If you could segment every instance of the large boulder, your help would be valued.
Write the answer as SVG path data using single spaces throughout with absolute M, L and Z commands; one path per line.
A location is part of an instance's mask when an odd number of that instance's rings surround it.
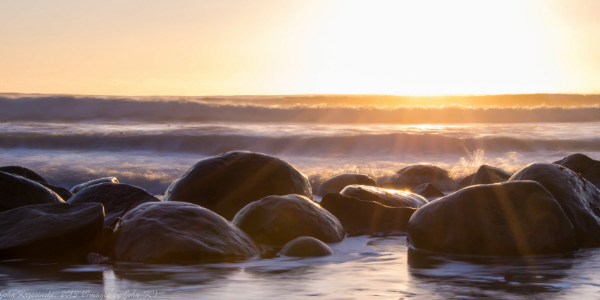
M 389 182 L 415 182 L 419 185 L 425 183 L 432 183 L 444 190 L 454 190 L 456 187 L 456 183 L 450 176 L 448 171 L 436 166 L 427 164 L 419 164 L 406 167 L 398 171 L 395 175 L 388 179 Z
M 576 173 L 580 174 L 590 182 L 600 189 L 600 161 L 591 158 L 581 153 L 577 153 L 565 157 L 553 163 L 558 164 L 570 169 Z
M 105 223 L 108 227 L 113 224 L 117 218 L 122 216 L 125 212 L 133 209 L 142 203 L 151 202 L 159 202 L 159 199 L 141 188 L 132 185 L 126 184 L 100 183 L 101 184 L 92 185 L 80 191 L 67 202 L 71 204 L 97 202 L 103 204 L 105 211 Z
M 17 175 L 9 174 L 10 173 L 0 172 L 0 212 L 5 211 L 19 207 L 24 206 L 40 204 L 59 203 L 65 203 L 57 194 L 38 183 Z
M 37 182 L 45 187 L 59 195 L 64 201 L 68 201 L 73 195 L 69 190 L 63 187 L 53 185 L 49 183 L 45 182 Z
M 106 178 L 101 178 L 82 183 L 75 186 L 70 190 L 72 194 L 75 194 L 84 189 L 90 186 L 99 184 L 104 183 L 109 183 L 118 184 L 119 182 L 116 177 L 104 177 Z
M 576 250 L 575 234 L 571 223 L 553 196 L 539 183 L 531 181 L 517 181 L 499 184 L 471 186 L 432 202 L 416 211 L 408 222 L 408 240 L 415 248 L 438 252 L 469 255 L 485 255 L 516 256 L 561 253 Z
M 11 165 L 9 166 L 1 166 L 0 168 L 0 172 L 3 172 L 12 174 L 20 176 L 30 180 L 35 181 L 41 183 L 48 183 L 46 179 L 45 179 L 40 175 L 34 171 L 28 168 L 20 166 Z
M 179 179 L 174 182 L 167 190 L 164 196 L 164 201 L 175 201 L 193 203 L 207 208 L 228 219 L 232 219 L 238 211 L 251 202 L 273 195 L 300 194 L 312 200 L 312 193 L 311 186 L 306 176 L 285 161 L 268 155 L 243 151 L 232 151 L 198 161 Z
M 260 254 L 259 249 L 250 237 L 222 217 L 207 209 L 191 203 L 173 202 L 147 202 L 139 205 L 124 216 L 116 229 L 115 246 L 115 257 L 118 261 L 137 262 L 152 262 L 156 263 L 186 261 L 194 261 L 251 257 Z
M 379 187 L 387 189 L 399 190 L 410 191 L 422 184 L 422 183 L 415 181 L 400 181 L 388 180 L 378 185 Z
M 457 190 L 470 186 L 472 181 L 476 174 L 474 173 L 475 174 L 471 174 L 461 179 L 457 184 Z
M 322 196 L 331 193 L 338 193 L 343 190 L 346 186 L 351 185 L 356 185 L 377 186 L 376 181 L 366 175 L 362 174 L 341 174 L 333 177 L 325 181 L 319 185 L 318 191 L 317 195 Z
M 426 199 L 419 195 L 409 192 L 368 186 L 356 185 L 346 186 L 341 192 L 342 195 L 357 198 L 361 200 L 372 201 L 377 202 L 390 207 L 409 207 L 418 208 L 428 203 Z
M 511 177 L 510 181 L 521 180 L 532 180 L 538 182 L 548 190 L 558 202 L 573 225 L 578 246 L 581 247 L 596 247 L 600 246 L 600 191 L 591 183 L 571 170 L 560 165 L 545 163 L 535 163 L 527 166 L 516 173 Z
M 411 191 L 414 193 L 420 195 L 427 199 L 437 198 L 445 196 L 443 195 L 445 194 L 438 189 L 434 184 L 426 183 L 425 183 L 416 187 Z
M 332 249 L 327 245 L 321 241 L 312 237 L 302 236 L 304 237 L 299 237 L 289 242 L 281 249 L 280 254 L 287 256 L 296 257 L 315 257 L 332 255 L 334 253 Z
M 340 242 L 345 236 L 344 230 L 338 219 L 318 204 L 301 195 L 288 195 L 284 196 L 270 196 L 249 204 L 238 212 L 231 222 L 248 234 L 258 243 L 268 245 L 284 245 L 288 242 L 300 236 L 311 236 L 327 243 Z
M 51 260 L 85 260 L 88 253 L 95 251 L 103 227 L 104 217 L 104 211 L 102 205 L 98 203 L 93 203 L 73 205 L 65 203 L 34 205 L 17 208 L 0 213 L 0 260 L 21 258 Z
M 472 180 L 470 185 L 485 184 L 491 184 L 505 182 L 513 175 L 499 168 L 492 167 L 487 165 L 482 165 L 478 170 Z
M 338 193 L 324 195 L 320 205 L 327 210 L 339 220 L 346 231 L 353 236 L 364 234 L 385 233 L 392 233 L 406 230 L 407 223 L 412 215 L 417 209 L 406 207 L 388 207 L 377 202 L 361 200 L 353 197 L 348 197 Z

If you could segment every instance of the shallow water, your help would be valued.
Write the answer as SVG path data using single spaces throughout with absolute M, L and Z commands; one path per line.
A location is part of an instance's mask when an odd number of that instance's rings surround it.
M 498 299 L 545 299 L 568 298 L 592 299 L 600 296 L 600 250 L 594 249 L 556 256 L 538 256 L 525 259 L 511 258 L 467 257 L 449 256 L 418 251 L 407 247 L 405 237 L 385 237 L 373 238 L 362 236 L 346 238 L 343 242 L 330 245 L 335 252 L 333 256 L 318 258 L 301 258 L 279 257 L 271 259 L 254 258 L 237 262 L 182 265 L 117 264 L 97 265 L 62 265 L 58 264 L 36 265 L 25 262 L 0 262 L 0 289 L 5 292 L 52 293 L 56 299 L 62 295 L 70 295 L 77 299 L 87 299 L 102 295 L 109 299 L 116 299 L 154 297 L 161 299 L 296 299 L 312 297 L 323 299 L 467 299 L 486 297 Z

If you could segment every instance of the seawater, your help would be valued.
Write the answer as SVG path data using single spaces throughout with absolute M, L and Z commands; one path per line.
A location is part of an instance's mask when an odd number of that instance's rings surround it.
M 0 165 L 22 165 L 37 171 L 51 183 L 68 188 L 85 181 L 115 175 L 120 182 L 137 185 L 159 196 L 197 160 L 232 150 L 257 151 L 284 159 L 309 177 L 314 186 L 333 175 L 350 172 L 367 174 L 381 182 L 404 166 L 420 163 L 431 163 L 449 170 L 453 178 L 459 179 L 476 171 L 482 163 L 514 172 L 532 162 L 552 162 L 572 153 L 580 152 L 600 160 L 600 107 L 542 107 L 436 108 L 281 105 L 260 103 L 260 99 L 154 99 L 39 96 L 0 97 Z M 155 296 L 160 299 L 196 298 L 209 299 L 323 298 L 327 299 L 480 298 L 600 298 L 600 249 L 589 249 L 558 256 L 515 258 L 460 257 L 421 252 L 407 247 L 405 237 L 377 237 L 359 236 L 331 245 L 336 254 L 322 258 L 254 258 L 237 262 L 176 265 L 122 264 L 90 265 L 37 264 L 24 261 L 0 262 L 0 299 L 10 299 L 2 293 L 22 291 L 36 299 L 49 292 L 56 298 L 88 298 L 129 299 Z

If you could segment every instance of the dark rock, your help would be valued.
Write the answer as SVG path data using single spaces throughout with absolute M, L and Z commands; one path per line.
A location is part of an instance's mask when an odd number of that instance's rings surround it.
M 411 191 L 414 193 L 420 195 L 428 199 L 431 198 L 436 198 L 443 197 L 444 193 L 439 190 L 435 185 L 429 183 L 425 183 L 423 184 L 418 186 Z
M 251 257 L 259 254 L 260 250 L 247 235 L 222 217 L 207 209 L 191 203 L 175 202 L 146 202 L 125 214 L 117 228 L 115 254 L 117 260 L 135 262 L 157 262 L 196 261 L 218 259 L 229 259 Z
M 311 186 L 306 176 L 285 161 L 268 155 L 243 151 L 232 151 L 216 156 L 204 159 L 196 163 L 179 179 L 174 182 L 167 190 L 164 197 L 164 201 L 176 201 L 192 203 L 205 207 L 228 219 L 232 219 L 238 211 L 250 203 L 268 196 L 275 195 L 300 194 L 312 199 L 312 193 Z
M 471 186 L 432 202 L 416 211 L 408 222 L 408 240 L 415 248 L 438 252 L 469 255 L 485 255 L 516 256 L 561 253 L 576 250 L 575 236 L 572 225 L 556 200 L 542 185 L 533 181 L 517 181 L 498 184 Z
M 57 203 L 65 203 L 57 194 L 38 183 L 17 175 L 9 174 L 10 173 L 0 172 L 0 212 L 24 206 L 40 204 Z
M 580 174 L 586 179 L 600 189 L 600 161 L 592 159 L 584 154 L 576 153 L 565 157 L 558 161 L 554 162 L 554 164 L 558 164 L 570 169 L 576 173 Z
M 486 165 L 482 165 L 478 170 L 472 180 L 471 185 L 484 184 L 491 184 L 505 182 L 513 175 L 504 171 L 504 170 Z
M 323 182 L 319 187 L 317 195 L 322 196 L 329 193 L 338 193 L 343 190 L 346 186 L 351 185 L 356 185 L 377 186 L 376 182 L 371 178 L 366 175 L 360 174 L 341 174 L 333 177 Z
M 65 203 L 34 205 L 14 209 L 0 213 L 0 259 L 17 259 L 21 258 L 51 260 L 85 260 L 88 253 L 93 252 L 97 246 L 104 220 L 104 213 L 102 205 L 98 203 L 94 203 L 73 205 Z
M 419 185 L 425 183 L 431 183 L 444 190 L 454 190 L 456 187 L 456 183 L 449 175 L 448 171 L 433 165 L 423 164 L 419 164 L 406 167 L 398 171 L 394 176 L 386 181 L 417 182 Z
M 385 182 L 379 185 L 379 187 L 387 189 L 401 190 L 410 191 L 422 184 L 422 183 L 414 181 L 385 181 Z
M 331 255 L 335 252 L 327 245 L 321 241 L 312 237 L 303 236 L 295 239 L 289 242 L 284 246 L 280 252 L 280 254 L 293 257 L 311 257 L 326 256 Z
M 390 207 L 409 207 L 418 208 L 428 203 L 426 199 L 419 195 L 409 192 L 368 186 L 356 185 L 351 185 L 342 190 L 341 194 L 349 197 L 353 197 L 362 200 L 377 202 Z
M 558 202 L 573 225 L 578 246 L 581 247 L 595 247 L 600 246 L 600 190 L 581 176 L 569 169 L 556 164 L 540 163 L 533 163 L 522 169 L 513 175 L 509 181 L 522 180 L 533 180 L 538 182 L 548 190 Z
M 338 219 L 318 204 L 301 195 L 288 195 L 284 196 L 270 196 L 249 204 L 238 212 L 231 222 L 251 236 L 257 243 L 269 245 L 283 245 L 299 236 L 311 236 L 327 243 L 340 242 L 345 236 L 345 232 Z
M 464 188 L 470 186 L 472 181 L 476 174 L 470 174 L 459 181 L 457 185 L 457 190 L 463 189 Z
M 160 200 L 143 189 L 132 185 L 126 184 L 102 183 L 90 186 L 80 191 L 67 202 L 71 204 L 97 202 L 103 204 L 105 211 L 105 225 L 109 226 L 113 224 L 117 218 L 122 216 L 126 210 L 129 211 L 141 204 L 147 202 L 159 202 Z
M 0 172 L 3 172 L 12 174 L 20 176 L 30 180 L 35 181 L 41 183 L 49 183 L 43 177 L 32 170 L 21 166 L 1 166 L 0 168 Z
M 321 202 L 321 206 L 326 209 L 338 219 L 346 231 L 352 236 L 364 234 L 373 234 L 379 232 L 389 233 L 392 232 L 404 231 L 411 216 L 418 209 L 406 207 L 389 207 L 373 201 L 366 201 L 351 197 L 348 197 L 338 193 L 332 193 L 324 196 Z
M 59 195 L 64 201 L 68 201 L 73 195 L 68 189 L 61 187 L 52 185 L 52 184 L 45 182 L 37 182 L 45 187 Z
M 78 185 L 77 185 L 70 190 L 72 194 L 76 194 L 83 189 L 84 189 L 90 186 L 99 184 L 104 183 L 109 183 L 118 184 L 119 182 L 116 177 L 107 177 L 103 178 L 97 179 L 82 183 Z

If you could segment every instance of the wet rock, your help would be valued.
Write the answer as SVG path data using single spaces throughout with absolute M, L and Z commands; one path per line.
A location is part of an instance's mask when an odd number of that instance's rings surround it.
M 228 219 L 232 219 L 238 211 L 251 202 L 273 195 L 299 194 L 312 199 L 312 193 L 311 186 L 306 176 L 285 161 L 268 155 L 243 151 L 232 151 L 216 156 L 204 159 L 196 163 L 179 179 L 174 182 L 167 190 L 164 197 L 164 201 L 176 201 L 192 203 L 205 207 Z
M 456 182 L 450 178 L 448 171 L 433 165 L 423 164 L 419 164 L 406 167 L 400 170 L 392 177 L 387 181 L 412 182 L 417 182 L 419 185 L 425 183 L 431 183 L 444 190 L 454 190 L 456 187 Z
M 73 205 L 65 203 L 34 205 L 14 209 L 0 213 L 0 259 L 16 259 L 21 258 L 51 260 L 85 260 L 89 252 L 93 252 L 97 246 L 104 220 L 104 211 L 102 205 L 98 203 L 93 203 Z
M 287 195 L 285 196 L 269 196 L 249 204 L 238 212 L 232 222 L 255 240 L 258 244 L 275 245 L 283 245 L 300 236 L 311 236 L 327 243 L 332 243 L 342 241 L 345 235 L 344 229 L 338 219 L 318 204 L 301 195 Z
M 107 177 L 103 178 L 97 179 L 82 183 L 78 185 L 77 185 L 71 189 L 71 193 L 76 194 L 87 187 L 103 183 L 109 183 L 118 184 L 119 182 L 116 177 Z
M 311 257 L 326 256 L 331 255 L 335 252 L 327 245 L 321 241 L 312 237 L 304 236 L 303 237 L 299 237 L 289 242 L 284 246 L 280 252 L 280 254 L 287 256 L 298 257 Z
M 24 206 L 40 204 L 57 203 L 65 203 L 57 194 L 38 183 L 30 180 L 23 177 L 3 172 L 0 172 L 0 212 Z
M 538 182 L 554 196 L 573 225 L 578 246 L 581 247 L 596 247 L 600 246 L 600 190 L 588 181 L 568 168 L 556 164 L 542 163 L 535 163 L 527 166 L 516 173 L 511 177 L 509 181 L 522 180 L 532 180 Z
M 408 222 L 408 240 L 415 248 L 438 252 L 469 255 L 485 255 L 516 256 L 561 253 L 576 250 L 575 235 L 572 225 L 556 200 L 542 185 L 533 181 L 516 181 L 499 184 L 471 186 L 432 202 L 416 211 Z
M 338 193 L 343 190 L 346 186 L 351 185 L 356 185 L 377 186 L 376 181 L 366 175 L 360 174 L 341 174 L 333 177 L 323 182 L 319 187 L 317 195 L 322 196 L 329 193 Z
M 34 181 L 41 183 L 49 183 L 43 177 L 32 170 L 21 166 L 16 166 L 12 165 L 10 166 L 1 166 L 0 168 L 0 172 L 3 172 L 12 174 L 20 176 L 28 179 Z
M 117 228 L 115 254 L 117 261 L 144 262 L 157 262 L 200 261 L 216 259 L 226 259 L 250 257 L 260 254 L 259 249 L 247 235 L 222 217 L 207 209 L 191 203 L 175 202 L 147 202 L 139 205 L 125 215 Z
M 100 183 L 95 185 L 90 186 L 80 191 L 67 202 L 71 204 L 97 202 L 103 204 L 105 211 L 105 225 L 109 226 L 113 224 L 117 218 L 122 216 L 126 210 L 129 211 L 143 203 L 150 202 L 159 202 L 160 200 L 143 189 L 129 184 Z
M 414 193 L 420 195 L 426 198 L 426 199 L 443 197 L 444 193 L 439 190 L 435 185 L 429 183 L 425 183 L 423 184 L 418 186 L 411 191 Z
M 563 166 L 573 171 L 582 175 L 586 179 L 600 189 L 600 161 L 591 158 L 581 153 L 577 153 L 565 157 L 558 161 L 554 162 L 554 164 L 558 164 Z
M 504 171 L 504 170 L 486 165 L 482 165 L 478 170 L 472 180 L 471 185 L 484 184 L 491 184 L 505 182 L 513 175 Z
M 459 181 L 457 185 L 457 190 L 470 186 L 472 181 L 476 174 L 470 174 Z
M 379 185 L 379 187 L 387 189 L 399 190 L 410 191 L 422 184 L 422 183 L 414 181 L 386 181 Z
M 324 195 L 320 205 L 327 210 L 339 220 L 346 231 L 352 236 L 367 234 L 384 233 L 391 234 L 389 233 L 404 231 L 411 216 L 418 209 L 406 207 L 388 207 L 377 202 L 361 200 L 353 197 L 348 197 L 338 193 Z
M 351 185 L 342 190 L 341 194 L 349 197 L 353 197 L 362 200 L 377 202 L 390 207 L 409 207 L 418 208 L 428 203 L 426 199 L 419 195 L 409 192 L 368 186 L 356 185 Z
M 68 201 L 73 195 L 68 189 L 50 184 L 51 183 L 41 182 L 37 182 L 45 187 L 59 195 L 64 201 Z

